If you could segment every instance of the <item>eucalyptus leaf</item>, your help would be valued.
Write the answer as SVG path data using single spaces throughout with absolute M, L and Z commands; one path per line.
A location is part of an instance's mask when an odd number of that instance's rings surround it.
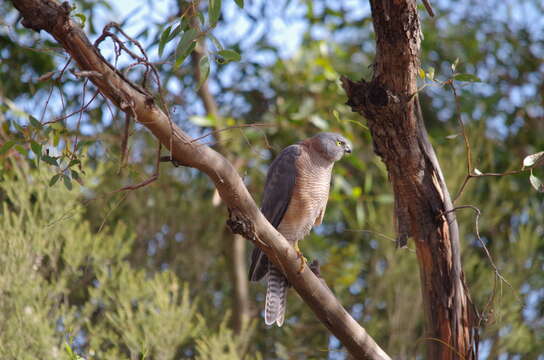
M 210 71 L 210 65 L 208 56 L 204 56 L 200 59 L 199 64 L 199 70 L 200 76 L 199 80 L 198 87 L 199 89 L 202 85 L 207 79 L 209 75 Z
M 80 177 L 78 172 L 74 170 L 71 170 L 71 173 L 73 180 L 77 181 L 82 187 L 84 184 L 84 183 L 81 177 Z
M 62 174 L 57 174 L 55 175 L 50 179 L 49 184 L 50 187 L 54 186 L 57 181 L 58 181 Z
M 167 43 L 169 39 L 170 31 L 171 33 L 172 26 L 168 26 L 162 33 L 160 37 L 159 42 L 158 53 L 160 57 L 162 56 L 164 49 L 164 48 Z
M 227 50 L 222 50 L 218 52 L 218 55 L 222 57 L 225 61 L 227 63 L 233 61 L 239 61 L 241 60 L 241 56 L 236 51 L 229 49 L 225 49 Z
M 434 80 L 435 71 L 434 67 L 430 67 L 427 72 L 426 75 L 430 80 Z
M 11 149 L 16 143 L 15 141 L 11 140 L 10 140 L 6 142 L 0 147 L 0 155 L 4 154 L 5 153 Z
M 207 34 L 208 37 L 212 42 L 217 49 L 217 50 L 221 51 L 225 49 L 224 48 L 220 41 L 211 33 L 211 32 Z
M 209 19 L 210 25 L 211 27 L 215 27 L 220 16 L 221 10 L 221 0 L 210 0 L 209 3 Z
M 81 22 L 81 26 L 84 27 L 86 22 L 86 16 L 82 13 L 77 13 L 73 15 L 78 18 L 79 18 Z
M 15 145 L 15 149 L 22 155 L 26 157 L 27 155 L 28 157 L 28 150 L 21 145 L 20 144 L 16 144 L 18 145 Z
M 188 119 L 194 124 L 203 127 L 209 127 L 213 126 L 214 122 L 212 118 L 209 116 L 193 116 Z
M 43 127 L 42 126 L 41 122 L 34 117 L 33 116 L 29 116 L 29 118 L 30 124 L 34 127 L 39 128 Z
M 531 172 L 530 177 L 530 182 L 533 187 L 539 192 L 544 192 L 544 185 L 541 180 L 537 177 Z
M 544 157 L 544 151 L 530 155 L 526 156 L 523 161 L 523 168 L 530 167 L 534 166 L 538 161 Z
M 64 174 L 62 174 L 63 180 L 63 182 L 65 186 L 69 191 L 72 190 L 72 183 L 70 177 Z
M 57 159 L 56 157 L 52 157 L 48 155 L 42 155 L 41 160 L 51 165 L 59 167 L 58 166 Z
M 36 141 L 31 141 L 30 145 L 32 152 L 36 155 L 38 159 L 41 157 L 42 149 L 42 145 L 35 142 Z
M 178 68 L 185 59 L 194 48 L 195 48 L 196 44 L 195 40 L 198 34 L 196 30 L 191 28 L 184 33 L 181 39 L 178 44 L 176 52 L 177 58 L 173 68 Z

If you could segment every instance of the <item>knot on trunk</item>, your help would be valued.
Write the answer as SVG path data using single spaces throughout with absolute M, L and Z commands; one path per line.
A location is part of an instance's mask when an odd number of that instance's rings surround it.
M 229 208 L 229 217 L 226 222 L 227 225 L 233 234 L 238 234 L 249 240 L 253 242 L 257 242 L 258 240 L 253 223 L 239 211 Z
M 368 82 L 363 79 L 359 81 L 353 81 L 343 76 L 341 78 L 342 85 L 348 97 L 347 105 L 351 107 L 353 112 L 357 112 L 368 118 L 372 118 L 385 107 L 391 104 L 398 104 L 400 99 L 396 96 L 381 83 L 378 79 Z

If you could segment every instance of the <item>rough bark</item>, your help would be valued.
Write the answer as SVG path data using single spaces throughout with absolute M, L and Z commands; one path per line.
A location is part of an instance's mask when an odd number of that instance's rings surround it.
M 438 162 L 424 126 L 419 105 L 416 80 L 419 68 L 420 34 L 420 24 L 415 0 L 370 0 L 377 45 L 373 79 L 369 82 L 362 80 L 356 83 L 343 78 L 343 85 L 349 98 L 348 103 L 353 109 L 367 118 L 376 154 L 380 156 L 386 165 L 395 196 L 395 212 L 398 240 L 401 245 L 410 237 L 414 239 L 419 265 L 427 333 L 425 339 L 428 359 L 475 359 L 475 336 L 472 307 L 461 266 L 458 228 L 451 200 Z
M 262 249 L 274 263 L 282 269 L 291 284 L 320 320 L 342 343 L 355 359 L 391 359 L 341 305 L 327 286 L 307 266 L 299 273 L 300 262 L 296 252 L 282 235 L 271 226 L 261 213 L 232 164 L 217 152 L 205 145 L 195 142 L 185 133 L 168 119 L 167 115 L 156 105 L 149 93 L 130 82 L 100 55 L 99 51 L 91 44 L 81 29 L 70 19 L 68 6 L 59 4 L 56 0 L 11 0 L 22 16 L 24 26 L 38 31 L 44 30 L 51 34 L 69 54 L 82 70 L 92 71 L 89 78 L 106 98 L 122 110 L 134 115 L 135 119 L 148 128 L 166 148 L 170 150 L 172 156 L 178 163 L 198 169 L 208 175 L 215 185 L 222 199 L 229 208 L 230 218 L 229 223 L 234 231 L 239 232 Z

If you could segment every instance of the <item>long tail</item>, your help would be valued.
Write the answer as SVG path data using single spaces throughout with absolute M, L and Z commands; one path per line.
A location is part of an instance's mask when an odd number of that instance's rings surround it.
M 266 294 L 265 309 L 265 323 L 268 325 L 276 324 L 281 327 L 284 321 L 286 306 L 286 297 L 288 284 L 287 280 L 281 272 L 276 266 L 269 264 L 267 292 Z

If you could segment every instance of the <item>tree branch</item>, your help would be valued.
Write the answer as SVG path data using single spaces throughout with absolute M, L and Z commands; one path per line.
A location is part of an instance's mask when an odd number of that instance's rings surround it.
M 270 259 L 284 270 L 288 280 L 321 321 L 342 343 L 355 359 L 391 359 L 341 305 L 333 294 L 307 266 L 299 273 L 300 262 L 296 252 L 282 235 L 273 228 L 261 213 L 240 177 L 230 162 L 206 145 L 194 143 L 190 137 L 170 121 L 169 117 L 155 104 L 153 97 L 144 90 L 129 81 L 102 57 L 98 50 L 91 44 L 81 29 L 69 17 L 70 8 L 67 3 L 61 4 L 54 0 L 12 0 L 13 4 L 22 13 L 24 26 L 37 31 L 44 30 L 51 34 L 64 48 L 83 71 L 92 71 L 102 75 L 89 77 L 102 94 L 123 111 L 133 113 L 136 120 L 148 128 L 171 153 L 174 160 L 184 165 L 198 169 L 207 174 L 214 183 L 221 197 L 229 209 L 230 217 L 229 223 L 250 240 L 263 249 Z

